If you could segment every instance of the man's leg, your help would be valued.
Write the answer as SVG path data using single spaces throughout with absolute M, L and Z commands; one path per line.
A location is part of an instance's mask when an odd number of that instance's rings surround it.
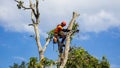
M 58 47 L 59 53 L 62 53 L 63 51 L 62 45 L 59 41 L 58 43 Z
M 65 43 L 64 42 L 66 38 L 66 35 L 64 35 L 63 34 L 61 43 Z

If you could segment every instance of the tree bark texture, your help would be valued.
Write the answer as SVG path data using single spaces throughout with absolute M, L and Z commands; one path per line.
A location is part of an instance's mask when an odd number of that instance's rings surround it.
M 62 61 L 60 61 L 61 63 L 60 68 L 64 68 L 68 58 L 69 49 L 70 47 L 70 37 L 72 33 L 71 31 L 67 33 L 66 37 L 66 41 L 64 53 L 63 55 L 64 57 Z M 73 16 L 71 20 L 67 29 L 70 30 L 72 30 L 73 24 L 74 24 L 76 19 L 79 15 L 78 13 L 74 12 L 73 11 Z

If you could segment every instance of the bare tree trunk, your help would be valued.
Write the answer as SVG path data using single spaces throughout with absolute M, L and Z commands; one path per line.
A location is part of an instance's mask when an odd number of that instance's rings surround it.
M 29 24 L 29 26 L 33 26 L 34 27 L 35 37 L 36 42 L 38 49 L 39 56 L 39 60 L 42 60 L 44 57 L 44 53 L 46 49 L 46 48 L 48 45 L 50 41 L 50 38 L 48 38 L 43 48 L 40 41 L 39 25 L 40 21 L 40 15 L 38 6 L 39 4 L 39 0 L 36 0 L 36 3 L 34 4 L 33 5 L 31 0 L 29 0 L 30 4 L 30 6 L 28 7 L 26 7 L 22 4 L 25 2 L 21 1 L 15 0 L 18 4 L 17 3 L 18 9 L 22 9 L 23 7 L 24 10 L 28 9 L 26 10 L 31 10 L 32 12 L 31 11 L 31 16 L 32 24 Z
M 44 58 L 45 57 L 41 55 L 43 54 L 39 54 L 42 53 L 42 49 L 41 44 L 39 41 L 40 41 L 39 31 L 38 26 L 38 24 L 34 24 L 34 29 L 36 37 L 35 38 L 38 49 L 38 51 L 40 59 Z
M 70 45 L 70 37 L 72 33 L 71 31 L 69 33 L 68 31 L 66 38 L 66 42 L 65 46 L 64 55 L 63 53 L 64 57 L 63 60 L 61 62 L 60 68 L 64 68 L 68 58 L 68 56 Z M 73 16 L 67 29 L 69 30 L 72 30 L 73 25 L 76 19 L 79 15 L 80 14 L 78 14 L 74 12 L 73 11 Z

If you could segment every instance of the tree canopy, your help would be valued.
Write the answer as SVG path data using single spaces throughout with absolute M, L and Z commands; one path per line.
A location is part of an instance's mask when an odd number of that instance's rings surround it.
M 102 60 L 100 60 L 95 57 L 91 55 L 86 51 L 82 48 L 80 47 L 72 47 L 69 52 L 68 60 L 66 64 L 66 68 L 110 68 L 110 65 L 108 61 L 104 55 L 102 58 Z
M 78 47 L 71 47 L 69 51 L 68 60 L 65 66 L 65 68 L 110 68 L 110 64 L 106 57 L 104 55 L 101 60 L 98 59 L 90 54 L 86 51 L 85 50 L 84 48 Z M 12 68 L 41 68 L 41 64 L 44 65 L 44 68 L 46 67 L 50 67 L 51 65 L 55 65 L 59 67 L 59 63 L 55 63 L 54 61 L 47 58 L 42 59 L 39 63 L 36 57 L 31 57 L 28 63 L 22 62 L 20 65 L 16 63 L 12 64 L 14 65 L 9 67 Z

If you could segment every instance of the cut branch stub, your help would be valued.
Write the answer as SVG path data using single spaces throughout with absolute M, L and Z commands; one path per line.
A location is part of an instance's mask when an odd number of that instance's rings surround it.
M 75 22 L 76 18 L 81 14 L 79 14 L 75 12 L 73 12 L 73 16 L 71 20 L 67 29 L 70 30 L 72 30 L 72 27 Z

